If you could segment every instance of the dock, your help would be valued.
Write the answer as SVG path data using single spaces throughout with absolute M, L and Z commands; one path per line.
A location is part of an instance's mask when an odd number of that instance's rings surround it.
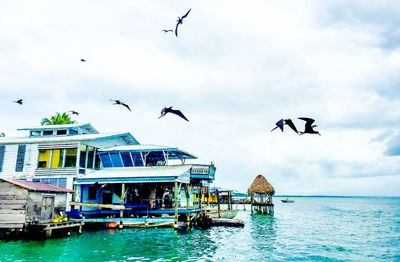
M 244 221 L 239 219 L 235 219 L 219 218 L 212 218 L 211 222 L 211 226 L 214 227 L 220 226 L 229 227 L 244 227 Z
M 69 235 L 72 229 L 73 230 L 77 231 L 80 235 L 82 232 L 82 227 L 84 224 L 84 222 L 75 220 L 75 221 L 56 222 L 51 222 L 34 224 L 30 224 L 27 229 L 27 232 L 31 235 L 43 235 L 47 238 L 53 237 L 53 233 L 58 233 L 62 234 L 63 233 Z

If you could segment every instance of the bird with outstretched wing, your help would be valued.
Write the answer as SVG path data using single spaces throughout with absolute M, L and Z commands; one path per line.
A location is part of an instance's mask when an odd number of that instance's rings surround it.
M 187 17 L 191 10 L 190 8 L 185 15 L 180 18 L 181 17 L 178 17 L 177 24 L 176 23 L 175 34 L 177 38 L 178 36 L 178 26 L 183 23 L 183 19 Z
M 169 106 L 171 107 L 164 107 L 161 112 L 161 114 L 159 118 L 164 117 L 167 113 L 171 113 L 177 115 L 182 118 L 186 120 L 187 121 L 189 121 L 180 110 L 176 110 L 171 108 L 174 106 Z
M 130 111 L 131 111 L 130 107 L 126 104 L 120 101 L 121 100 L 116 100 L 110 99 L 110 101 L 114 101 L 114 104 L 112 105 L 121 105 L 125 107 Z

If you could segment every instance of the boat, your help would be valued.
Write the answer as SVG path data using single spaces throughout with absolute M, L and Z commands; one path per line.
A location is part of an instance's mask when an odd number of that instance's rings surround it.
M 294 200 L 292 200 L 287 198 L 285 199 L 280 200 L 284 203 L 294 203 Z
M 233 219 L 238 214 L 239 210 L 220 210 L 220 215 L 218 215 L 218 210 L 216 209 L 206 209 L 206 212 L 209 217 L 214 218 L 218 218 Z

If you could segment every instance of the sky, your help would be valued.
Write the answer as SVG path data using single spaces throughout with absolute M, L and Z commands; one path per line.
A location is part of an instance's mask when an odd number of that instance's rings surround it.
M 258 174 L 264 175 L 279 195 L 363 195 L 400 196 L 400 30 L 400 1 L 304 1 L 234 0 L 172 1 L 92 0 L 44 1 L 0 0 L 0 102 L 1 106 L 0 129 L 8 137 L 26 135 L 15 129 L 39 125 L 42 118 L 70 110 L 77 110 L 81 114 L 72 118 L 80 123 L 90 123 L 102 133 L 130 132 L 141 144 L 176 146 L 199 157 L 193 162 L 208 164 L 213 161 L 217 168 L 215 185 L 245 192 Z M 279 119 L 290 118 L 301 132 L 305 123 L 297 117 L 314 118 L 321 136 L 308 134 L 300 136 L 289 129 L 270 131 Z M 172 115 L 157 119 L 163 106 L 171 106 L 182 111 L 191 122 Z M 179 28 L 179 37 L 161 30 L 175 28 L 177 17 L 185 14 L 191 7 L 191 12 Z M 119 99 L 130 105 L 132 112 L 111 103 L 110 99 Z M 22 106 L 12 102 L 20 97 L 25 101 Z

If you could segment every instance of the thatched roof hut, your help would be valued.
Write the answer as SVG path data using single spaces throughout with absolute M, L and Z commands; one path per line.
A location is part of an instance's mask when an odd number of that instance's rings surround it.
M 251 195 L 255 193 L 260 194 L 266 194 L 271 196 L 275 194 L 275 191 L 273 187 L 267 180 L 264 176 L 260 174 L 256 177 L 251 185 L 248 189 L 248 195 Z

